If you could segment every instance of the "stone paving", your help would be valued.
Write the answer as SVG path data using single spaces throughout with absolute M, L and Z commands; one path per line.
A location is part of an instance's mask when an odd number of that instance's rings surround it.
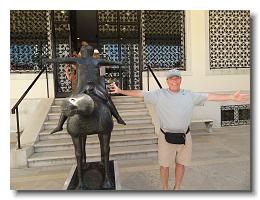
M 214 129 L 213 134 L 198 134 L 195 130 L 192 134 L 193 144 L 193 161 L 191 165 L 186 168 L 183 184 L 181 190 L 186 191 L 250 191 L 252 187 L 250 173 L 251 168 L 250 165 L 250 126 L 241 126 L 239 127 L 233 127 Z M 11 169 L 11 179 L 10 188 L 13 190 L 61 190 L 68 174 L 72 166 L 57 166 L 55 167 L 27 168 L 17 169 Z M 118 161 L 119 173 L 122 190 L 142 191 L 161 190 L 159 167 L 157 163 L 157 158 L 153 159 L 131 160 Z M 170 181 L 169 182 L 172 189 L 174 180 L 174 168 L 170 168 Z

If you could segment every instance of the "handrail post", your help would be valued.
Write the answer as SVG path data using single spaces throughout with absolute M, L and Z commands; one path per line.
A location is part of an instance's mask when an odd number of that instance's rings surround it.
M 149 92 L 149 81 L 150 83 L 149 78 L 149 69 L 147 67 L 147 87 Z
M 20 136 L 20 131 L 19 122 L 19 118 L 18 107 L 14 110 L 16 110 L 16 115 L 17 129 L 17 149 L 21 149 Z
M 155 75 L 153 71 L 149 65 L 147 65 L 147 66 L 155 80 L 160 89 L 162 88 L 162 87 L 159 81 Z
M 47 91 L 47 96 L 49 99 L 49 89 L 48 76 L 48 71 L 46 66 L 46 77 Z

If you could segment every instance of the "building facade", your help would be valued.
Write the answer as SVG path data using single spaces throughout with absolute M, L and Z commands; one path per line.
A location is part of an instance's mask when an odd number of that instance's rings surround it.
M 121 61 L 125 64 L 124 69 L 113 68 L 107 71 L 107 83 L 111 80 L 116 81 L 123 89 L 135 89 L 152 90 L 157 89 L 158 85 L 147 68 L 151 67 L 162 86 L 166 88 L 165 70 L 176 68 L 181 70 L 183 76 L 182 87 L 197 92 L 212 92 L 231 93 L 238 90 L 250 93 L 250 11 L 95 11 L 95 18 L 90 22 L 96 26 L 95 36 L 84 39 L 100 50 L 102 57 L 112 60 Z M 85 21 L 81 14 L 70 11 L 11 11 L 11 42 L 10 46 L 11 60 L 11 107 L 16 102 L 34 79 L 39 71 L 43 66 L 41 62 L 41 57 L 66 57 L 79 48 L 77 36 L 80 32 L 78 27 L 81 20 Z M 203 107 L 195 107 L 194 118 L 214 118 L 214 127 L 250 124 L 250 104 L 238 105 L 234 102 L 209 102 Z M 21 105 L 20 114 L 22 130 L 29 124 L 28 116 L 37 109 L 38 102 L 42 99 L 47 98 L 46 76 L 42 75 L 30 91 Z M 49 90 L 51 98 L 67 97 L 71 89 L 70 82 L 65 78 L 64 65 L 49 65 L 48 70 Z M 15 131 L 15 116 L 11 115 L 11 131 Z

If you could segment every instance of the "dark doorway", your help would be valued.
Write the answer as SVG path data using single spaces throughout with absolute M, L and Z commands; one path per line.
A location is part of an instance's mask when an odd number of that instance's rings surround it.
M 80 11 L 69 11 L 69 26 L 64 25 L 65 28 L 69 27 L 70 36 L 69 41 L 71 47 L 70 54 L 74 51 L 79 51 L 81 41 L 86 41 L 95 48 L 99 49 L 101 58 L 104 58 L 113 61 L 119 61 L 123 63 L 123 67 L 113 66 L 106 68 L 105 75 L 105 84 L 106 86 L 115 81 L 122 89 L 142 89 L 142 59 L 140 37 L 140 11 L 102 11 L 88 10 Z M 71 88 L 69 83 L 64 74 L 64 65 L 59 65 L 59 71 L 55 72 L 57 79 L 55 79 L 57 83 L 55 87 L 56 89 L 56 97 L 64 97 L 68 96 Z M 54 24 L 59 24 L 59 21 L 54 21 Z M 63 55 L 58 57 L 64 57 Z
M 80 47 L 80 42 L 82 41 L 86 41 L 91 45 L 95 47 L 97 47 L 98 38 L 97 27 L 97 11 L 95 10 L 78 10 L 76 11 L 71 11 L 71 29 L 72 47 L 74 50 L 79 51 Z
M 122 89 L 142 89 L 141 72 L 141 59 L 140 52 L 141 54 L 140 33 L 140 11 L 106 11 L 98 10 L 100 11 L 90 10 L 78 10 L 76 11 L 71 11 L 71 27 L 72 49 L 79 51 L 81 41 L 86 41 L 100 51 L 101 57 L 110 60 L 124 62 L 124 67 L 113 66 L 106 69 L 105 81 L 107 86 L 111 82 L 117 82 Z

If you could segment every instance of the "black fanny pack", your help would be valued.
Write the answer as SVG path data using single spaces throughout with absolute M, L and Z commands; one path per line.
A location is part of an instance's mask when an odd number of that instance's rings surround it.
M 190 130 L 188 126 L 188 128 L 186 132 L 187 133 L 180 133 L 164 132 L 161 128 L 160 130 L 164 133 L 165 137 L 165 139 L 168 143 L 173 144 L 185 144 L 186 136 L 186 135 L 189 131 Z

